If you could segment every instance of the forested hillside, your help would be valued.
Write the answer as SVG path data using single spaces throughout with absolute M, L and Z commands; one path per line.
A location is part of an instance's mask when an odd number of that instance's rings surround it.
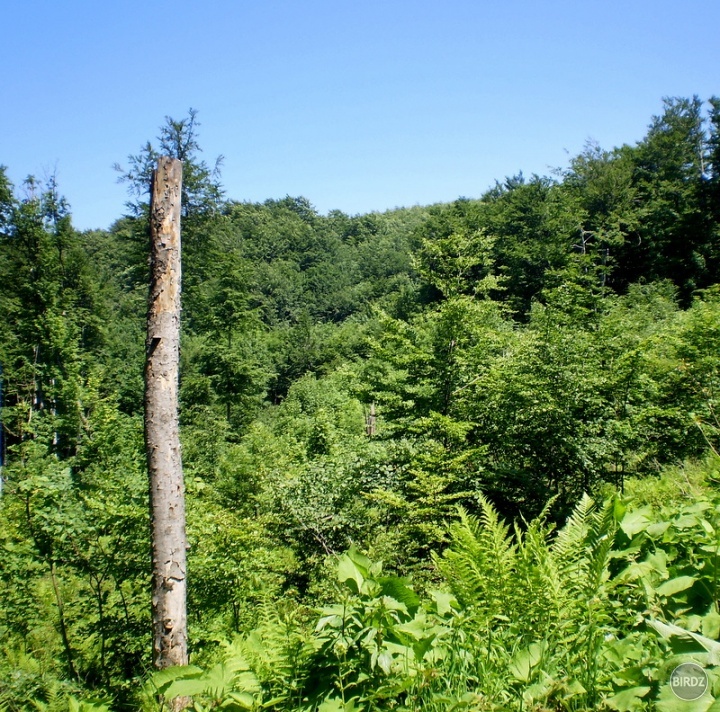
M 552 176 L 507 177 L 478 199 L 352 216 L 336 211 L 321 216 L 303 196 L 242 203 L 225 196 L 218 168 L 202 160 L 195 113 L 164 123 L 159 137 L 119 168 L 131 192 L 127 210 L 109 230 L 78 232 L 55 180 L 12 186 L 0 168 L 0 351 L 3 443 L 0 546 L 0 710 L 159 710 L 156 693 L 194 696 L 197 710 L 461 710 L 708 709 L 720 692 L 720 420 L 720 99 L 666 99 L 640 143 L 607 149 L 592 144 Z M 148 280 L 148 180 L 153 163 L 161 153 L 184 160 L 181 430 L 187 496 L 190 653 L 193 667 L 151 675 L 148 491 L 143 435 L 143 371 Z M 697 659 L 709 672 L 711 690 L 693 707 L 676 700 L 667 683 L 675 663 Z

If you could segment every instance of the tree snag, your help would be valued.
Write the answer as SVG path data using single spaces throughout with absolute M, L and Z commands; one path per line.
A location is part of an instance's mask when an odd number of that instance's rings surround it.
M 181 264 L 180 220 L 182 177 L 182 162 L 176 159 L 161 156 L 153 173 L 150 214 L 151 250 L 151 272 L 147 326 L 145 381 L 145 440 L 149 473 L 150 493 L 153 583 L 152 587 L 153 663 L 160 669 L 188 663 L 186 605 L 186 547 L 184 488 L 178 421 L 178 376 L 180 321 Z

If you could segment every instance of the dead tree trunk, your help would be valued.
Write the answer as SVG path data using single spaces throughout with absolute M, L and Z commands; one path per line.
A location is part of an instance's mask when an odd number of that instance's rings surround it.
M 366 433 L 368 437 L 374 437 L 376 434 L 376 420 L 375 403 L 373 402 L 370 407 L 370 411 L 366 418 Z
M 145 439 L 150 482 L 150 491 L 153 581 L 152 600 L 154 665 L 159 668 L 187 664 L 186 577 L 186 547 L 184 488 L 178 423 L 178 372 L 180 325 L 181 261 L 180 226 L 182 163 L 176 159 L 161 157 L 153 176 L 150 216 L 151 246 L 151 274 L 147 328 L 145 383 Z

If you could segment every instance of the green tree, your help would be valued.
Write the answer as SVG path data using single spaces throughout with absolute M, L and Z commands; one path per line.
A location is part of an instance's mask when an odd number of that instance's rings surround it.
M 191 108 L 185 118 L 177 120 L 167 116 L 157 138 L 157 148 L 150 142 L 146 143 L 139 153 L 128 156 L 128 168 L 124 168 L 119 164 L 115 164 L 115 169 L 122 174 L 118 180 L 128 184 L 128 190 L 134 201 L 127 203 L 132 215 L 141 216 L 146 213 L 148 202 L 143 196 L 149 195 L 152 173 L 160 156 L 166 156 L 183 161 L 182 214 L 183 220 L 195 221 L 218 211 L 222 205 L 223 192 L 219 179 L 223 156 L 218 156 L 212 169 L 204 160 L 199 159 L 198 155 L 202 150 L 198 142 L 198 130 L 197 111 Z
M 10 443 L 17 443 L 37 432 L 35 419 L 52 421 L 53 447 L 59 453 L 69 454 L 73 452 L 82 417 L 81 386 L 88 372 L 87 355 L 99 348 L 103 341 L 100 302 L 87 257 L 77 234 L 72 228 L 68 206 L 60 196 L 53 178 L 45 187 L 31 177 L 25 182 L 26 197 L 20 200 L 11 199 L 4 209 L 5 229 L 0 235 L 0 304 L 6 317 L 0 327 L 0 359 L 4 369 L 6 404 L 5 426 L 11 435 Z
M 694 290 L 708 285 L 715 278 L 708 270 L 708 261 L 713 251 L 710 242 L 711 224 L 703 203 L 706 163 L 706 140 L 701 100 L 696 96 L 691 99 L 665 99 L 663 113 L 653 118 L 646 137 L 633 151 L 634 175 L 638 208 L 636 228 L 626 242 L 618 260 L 618 279 L 626 284 L 643 277 L 648 280 L 670 278 L 679 286 L 681 296 L 686 302 Z

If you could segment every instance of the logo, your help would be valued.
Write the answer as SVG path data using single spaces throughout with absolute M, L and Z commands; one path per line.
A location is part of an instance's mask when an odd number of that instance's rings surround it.
M 708 690 L 708 678 L 704 669 L 699 665 L 695 663 L 683 663 L 675 668 L 671 674 L 670 679 L 670 686 L 672 691 L 679 699 L 687 701 L 693 701 L 699 699 Z

